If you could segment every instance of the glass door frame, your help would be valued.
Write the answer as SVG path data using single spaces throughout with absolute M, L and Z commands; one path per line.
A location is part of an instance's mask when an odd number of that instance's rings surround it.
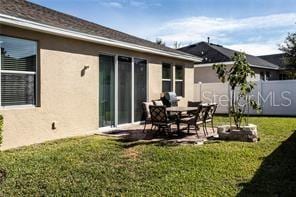
M 127 125 L 138 123 L 142 122 L 140 121 L 135 122 L 134 119 L 134 100 L 134 88 L 135 76 L 134 78 L 135 72 L 134 74 L 135 68 L 135 59 L 145 60 L 146 62 L 146 101 L 148 101 L 149 97 L 149 86 L 150 88 L 149 81 L 149 63 L 147 59 L 140 57 L 121 54 L 103 53 L 99 53 L 99 55 L 103 55 L 110 56 L 114 58 L 114 70 L 115 68 L 114 76 L 115 82 L 114 86 L 115 91 L 114 96 L 115 96 L 114 101 L 115 101 L 114 112 L 114 116 L 115 128 Z M 128 57 L 132 59 L 131 66 L 132 68 L 131 73 L 132 71 L 131 90 L 131 97 L 132 101 L 131 110 L 131 123 L 119 124 L 118 123 L 118 73 L 118 66 L 119 66 L 118 62 L 118 58 L 119 56 Z M 99 129 L 104 129 L 113 128 L 110 126 L 106 126 L 108 127 L 99 127 Z M 99 106 L 99 94 L 98 95 L 98 108 Z M 98 87 L 98 93 L 99 93 L 99 89 Z M 99 87 L 99 83 L 98 86 Z
M 117 85 L 116 83 L 115 72 L 116 72 L 115 68 L 116 62 L 115 63 L 116 58 L 114 54 L 108 53 L 104 53 L 102 52 L 98 54 L 98 83 L 97 94 L 98 112 L 98 119 L 100 122 L 100 101 L 101 103 L 100 98 L 100 56 L 108 56 L 113 58 L 114 68 L 114 92 L 115 90 L 116 88 L 115 86 Z M 99 129 L 106 129 L 115 128 L 116 126 L 115 117 L 116 119 L 116 111 L 115 107 L 116 103 L 116 93 L 115 91 L 114 93 L 114 124 L 110 126 L 106 126 L 100 127 L 100 123 L 98 122 L 99 123 L 98 126 Z

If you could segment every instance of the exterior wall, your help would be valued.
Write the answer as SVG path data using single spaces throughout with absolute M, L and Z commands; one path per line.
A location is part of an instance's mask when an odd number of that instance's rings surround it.
M 258 77 L 260 80 L 260 73 L 263 72 L 270 72 L 271 76 L 271 79 L 269 80 L 278 80 L 280 79 L 279 76 L 280 71 L 265 69 L 258 68 L 254 68 L 255 74 L 256 74 L 256 78 Z
M 39 72 L 40 80 L 39 93 L 40 101 L 38 107 L 17 109 L 1 109 L 0 112 L 4 117 L 4 128 L 2 149 L 6 149 L 45 141 L 73 136 L 86 135 L 94 133 L 98 130 L 99 124 L 98 112 L 99 66 L 99 53 L 113 54 L 117 54 L 142 58 L 148 60 L 148 100 L 159 99 L 162 88 L 161 86 L 162 68 L 161 63 L 166 62 L 185 66 L 185 97 L 181 101 L 181 105 L 185 105 L 188 100 L 192 100 L 193 96 L 193 64 L 188 61 L 184 61 L 172 58 L 142 53 L 75 40 L 26 30 L 19 29 L 2 25 L 0 34 L 34 40 L 38 41 L 39 49 Z M 81 71 L 85 66 L 89 66 L 84 76 L 81 75 Z M 56 122 L 57 130 L 52 130 L 51 123 Z
M 216 83 L 220 82 L 220 81 L 217 76 L 216 73 L 212 68 L 213 67 L 197 67 L 199 68 L 194 68 L 194 83 L 200 83 L 198 82 L 207 83 Z
M 213 67 L 197 67 L 199 68 L 194 68 L 194 83 L 200 83 L 198 82 L 207 83 L 219 83 L 220 81 L 217 76 L 216 72 L 211 68 Z M 265 72 L 270 72 L 271 74 L 271 80 L 278 80 L 279 78 L 279 72 L 275 70 L 264 69 L 258 68 L 253 68 L 254 72 L 255 72 L 255 76 L 254 78 L 250 78 L 250 80 L 255 81 L 261 80 L 260 79 L 260 72 L 264 71 Z M 230 68 L 231 66 L 231 65 L 227 67 Z

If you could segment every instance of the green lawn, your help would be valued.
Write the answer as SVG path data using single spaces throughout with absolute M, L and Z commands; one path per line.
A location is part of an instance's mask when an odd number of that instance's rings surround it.
M 248 195 L 273 196 L 289 196 L 296 193 L 296 134 L 292 134 L 296 127 L 296 118 L 276 118 L 254 117 L 249 121 L 258 125 L 261 139 L 259 143 L 248 143 L 213 141 L 202 146 L 186 145 L 177 146 L 158 144 L 145 144 L 133 146 L 113 139 L 96 136 L 63 140 L 0 153 L 0 168 L 6 173 L 5 177 L 0 177 L 0 196 L 49 195 L 83 195 L 87 196 L 96 195 L 116 196 L 120 195 L 127 196 L 177 196 L 195 195 L 202 196 L 244 196 Z M 228 119 L 218 116 L 216 124 L 226 123 Z

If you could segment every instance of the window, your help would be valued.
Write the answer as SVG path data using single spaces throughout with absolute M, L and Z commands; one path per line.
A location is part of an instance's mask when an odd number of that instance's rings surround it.
M 184 70 L 183 66 L 177 66 L 176 64 L 175 69 L 175 89 L 177 96 L 181 96 L 184 97 Z
M 0 36 L 0 41 L 1 53 L 0 60 L 1 81 L 0 79 L 1 87 L 1 95 L 0 100 L 1 106 L 29 105 L 36 105 L 36 73 L 37 43 L 34 41 L 32 41 L 4 36 Z
M 271 73 L 267 71 L 265 72 L 260 72 L 260 78 L 261 80 L 266 81 L 271 80 Z
M 264 82 L 265 78 L 265 73 L 264 72 L 260 72 L 260 80 L 263 80 Z
M 162 66 L 162 92 L 171 92 L 172 90 L 172 71 L 171 67 L 173 67 L 169 64 L 164 63 Z
M 270 72 L 266 72 L 266 80 L 271 80 L 271 73 Z
M 282 80 L 288 80 L 289 78 L 288 74 L 286 73 L 280 73 L 279 77 L 281 81 Z

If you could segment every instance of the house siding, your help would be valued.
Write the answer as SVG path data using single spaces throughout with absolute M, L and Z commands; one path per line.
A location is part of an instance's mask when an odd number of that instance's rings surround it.
M 194 83 L 200 83 L 198 82 L 207 83 L 216 83 L 221 82 L 218 78 L 216 73 L 215 70 L 212 69 L 212 67 L 197 67 L 199 68 L 194 68 Z M 265 72 L 270 72 L 271 74 L 271 80 L 279 80 L 279 71 L 269 69 L 253 68 L 252 68 L 255 73 L 255 77 L 251 80 L 260 80 L 260 72 L 264 71 Z M 229 70 L 231 66 L 227 66 L 227 67 Z
M 38 41 L 39 53 L 39 74 L 40 78 L 39 89 L 39 98 L 38 107 L 18 109 L 1 109 L 0 112 L 4 117 L 4 122 L 3 143 L 1 149 L 7 149 L 61 138 L 93 134 L 98 131 L 99 123 L 98 111 L 99 67 L 99 54 L 118 54 L 146 59 L 148 62 L 148 94 L 149 100 L 158 99 L 161 93 L 162 61 L 185 66 L 185 98 L 181 99 L 180 105 L 186 105 L 187 101 L 193 99 L 193 63 L 189 61 L 185 61 L 167 57 L 138 52 L 81 41 L 17 28 L 4 25 L 0 25 L 0 34 L 10 36 L 34 40 Z M 84 76 L 81 76 L 81 71 L 85 66 L 89 66 Z M 52 130 L 51 126 L 52 122 L 56 122 L 56 129 Z

